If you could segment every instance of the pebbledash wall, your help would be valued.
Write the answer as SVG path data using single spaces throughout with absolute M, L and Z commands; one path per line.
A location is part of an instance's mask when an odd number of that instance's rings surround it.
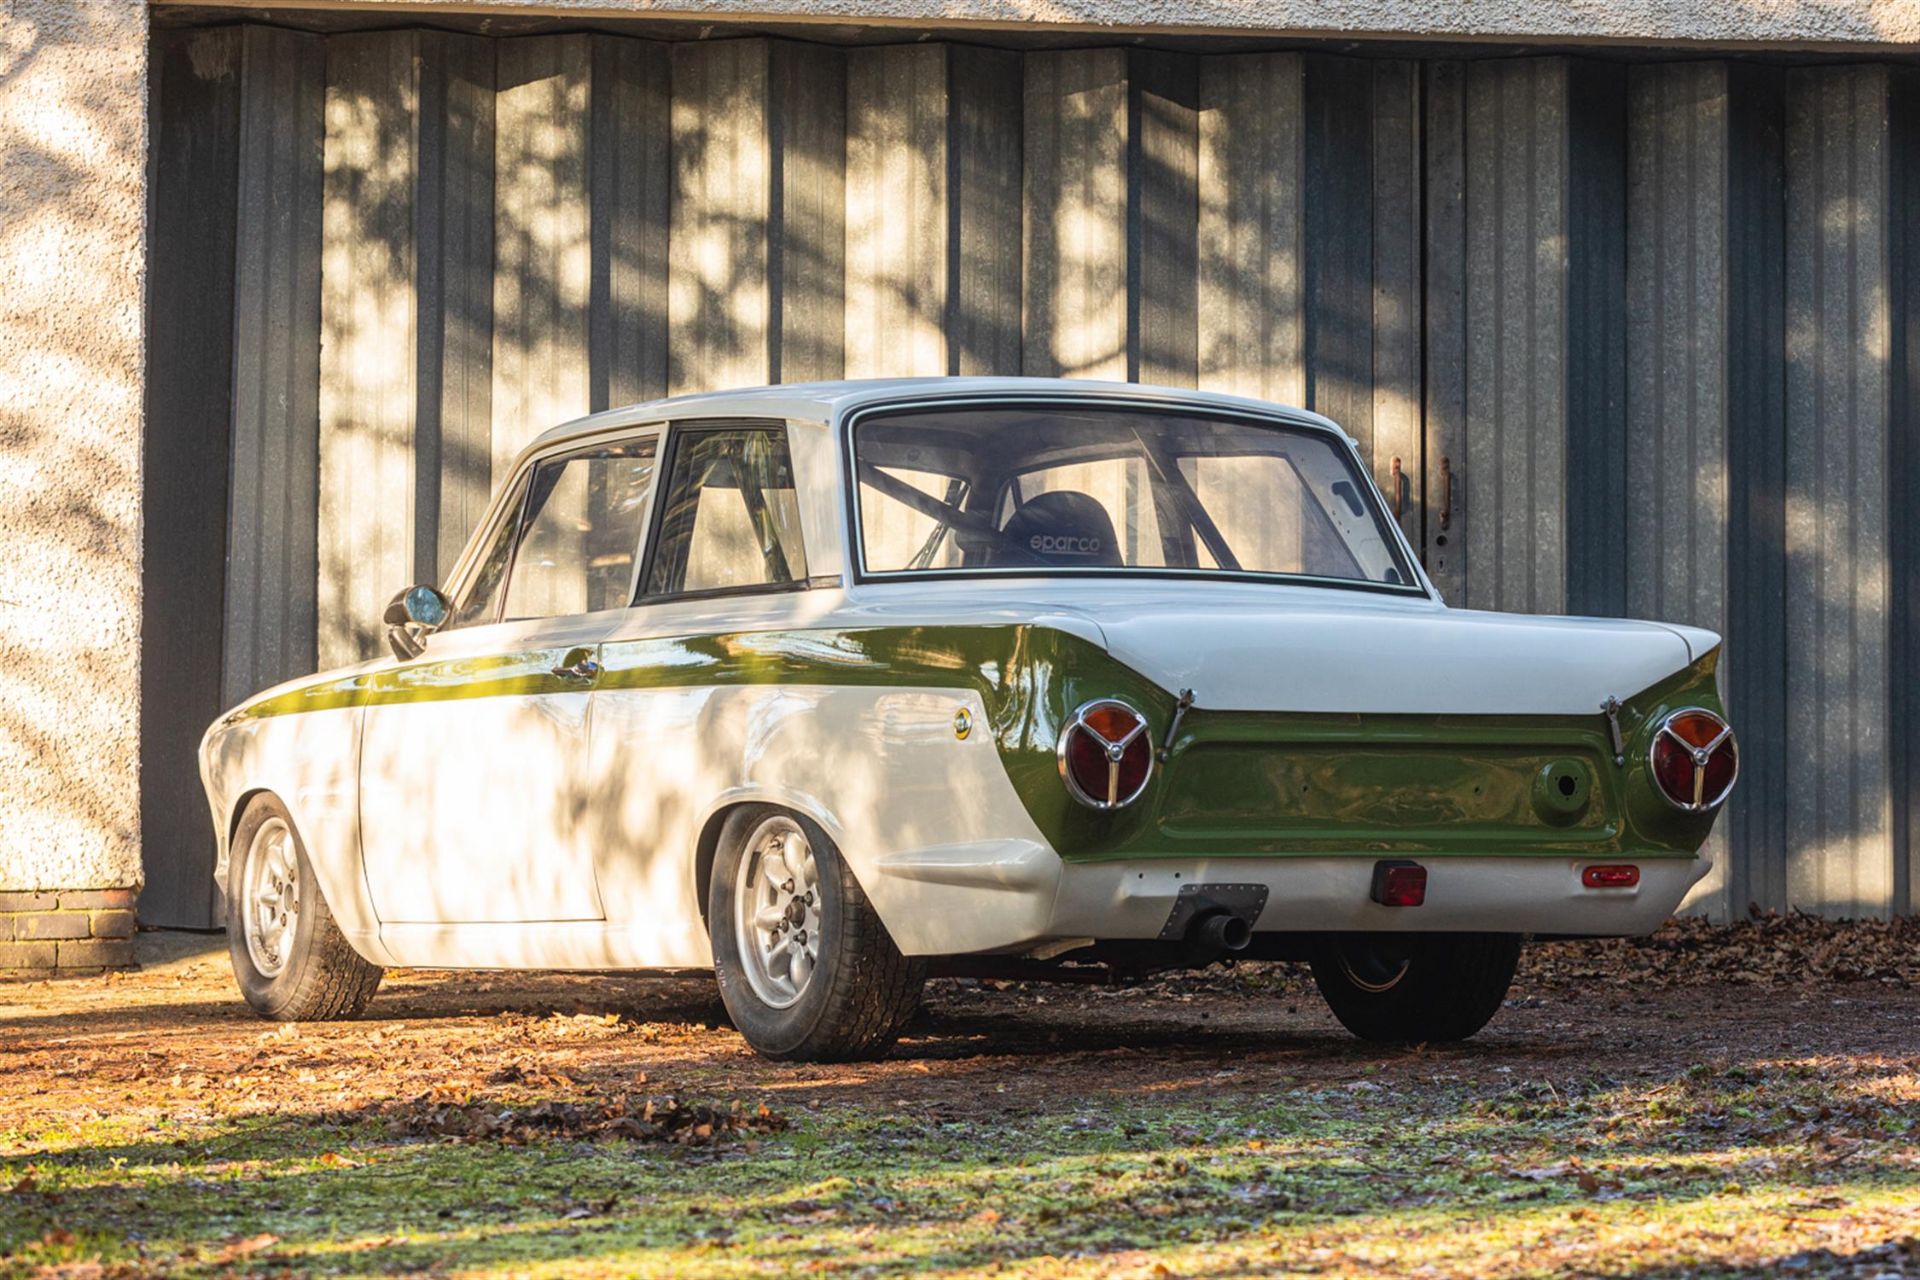
M 148 922 L 212 925 L 211 837 L 192 762 L 199 732 L 222 707 L 276 680 L 373 652 L 385 597 L 448 566 L 506 459 L 544 426 L 590 410 L 678 391 L 820 377 L 987 372 L 1104 376 L 1244 391 L 1329 412 L 1359 437 L 1448 598 L 1474 607 L 1650 615 L 1722 629 L 1746 772 L 1696 907 L 1726 918 L 1754 903 L 1848 916 L 1912 912 L 1920 803 L 1920 514 L 1903 497 L 1915 473 L 1920 132 L 1920 4 L 1673 1 L 1435 5 L 1386 0 L 1031 5 L 1007 0 L 742 0 L 669 9 L 635 0 L 551 6 L 432 2 L 231 9 L 104 0 L 0 0 L 0 968 L 124 960 L 132 890 Z

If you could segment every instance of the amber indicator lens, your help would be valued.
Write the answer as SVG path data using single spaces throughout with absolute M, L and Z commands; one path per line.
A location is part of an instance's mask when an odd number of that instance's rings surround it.
M 1423 905 L 1427 879 L 1427 869 L 1420 865 L 1409 861 L 1382 861 L 1375 864 L 1370 897 L 1374 902 L 1391 907 L 1417 907 Z
M 1640 872 L 1636 865 L 1598 865 L 1585 867 L 1582 872 L 1582 884 L 1589 889 L 1630 888 L 1639 884 Z
M 1724 720 L 1708 711 L 1691 709 L 1673 713 L 1656 731 L 1649 762 L 1656 783 L 1667 800 L 1684 810 L 1697 811 L 1714 807 L 1724 800 L 1737 777 L 1738 761 L 1737 742 Z
M 1089 704 L 1078 710 L 1061 735 L 1060 758 L 1062 771 L 1075 798 L 1095 808 L 1116 808 L 1131 802 L 1143 791 L 1152 770 L 1153 748 L 1144 716 L 1125 703 L 1109 700 Z

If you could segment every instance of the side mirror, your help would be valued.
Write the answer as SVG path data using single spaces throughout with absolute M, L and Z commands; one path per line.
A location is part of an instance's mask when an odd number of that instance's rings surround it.
M 389 643 L 397 658 L 405 660 L 418 656 L 423 650 L 426 636 L 444 624 L 450 614 L 450 605 L 445 596 L 432 586 L 422 584 L 410 587 L 396 594 L 382 612 Z

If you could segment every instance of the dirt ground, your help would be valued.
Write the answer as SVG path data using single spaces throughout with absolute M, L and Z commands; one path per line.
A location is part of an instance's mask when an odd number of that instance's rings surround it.
M 932 983 L 921 1019 L 887 1062 L 853 1066 L 783 1066 L 757 1060 L 728 1026 L 708 979 L 393 972 L 362 1022 L 280 1028 L 254 1020 L 235 996 L 221 938 L 148 934 L 141 972 L 0 985 L 0 1275 L 301 1274 L 1238 1276 L 1242 1275 L 1920 1275 L 1920 929 L 1789 920 L 1717 930 L 1689 924 L 1642 942 L 1530 947 L 1508 1007 L 1466 1045 L 1386 1050 L 1347 1038 L 1294 966 L 1249 964 L 1131 989 Z

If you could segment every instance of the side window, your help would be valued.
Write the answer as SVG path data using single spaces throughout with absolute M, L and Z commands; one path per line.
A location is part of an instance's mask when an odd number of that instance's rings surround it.
M 500 590 L 505 580 L 506 570 L 520 531 L 527 487 L 524 480 L 515 487 L 506 507 L 507 515 L 496 532 L 463 599 L 457 603 L 443 630 L 486 624 L 496 620 L 499 613 Z
M 586 450 L 543 461 L 532 473 L 518 547 L 511 557 L 502 620 L 509 621 L 587 613 L 626 607 L 631 601 L 637 552 L 642 540 L 645 506 L 654 476 L 657 439 L 651 437 Z
M 782 428 L 681 428 L 677 430 L 656 543 L 645 594 L 658 596 L 803 583 L 807 576 L 790 455 Z

